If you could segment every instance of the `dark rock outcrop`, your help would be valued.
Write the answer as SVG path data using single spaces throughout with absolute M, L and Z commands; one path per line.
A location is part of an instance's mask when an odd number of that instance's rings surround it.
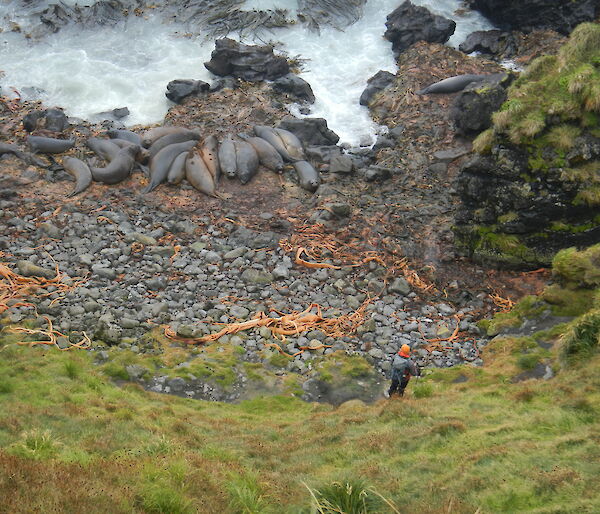
M 273 89 L 278 92 L 287 94 L 297 98 L 302 101 L 310 103 L 314 103 L 315 97 L 310 84 L 300 77 L 292 73 L 291 73 L 275 80 L 272 85 Z
M 544 28 L 553 29 L 564 34 L 568 34 L 579 24 L 586 21 L 592 21 L 600 15 L 600 2 L 596 0 L 532 0 L 528 1 L 516 0 L 470 0 L 469 4 L 471 8 L 478 10 L 494 23 L 502 28 L 517 30 L 528 31 L 538 28 Z
M 368 105 L 376 94 L 385 89 L 395 81 L 395 75 L 389 72 L 380 69 L 375 75 L 368 79 L 367 86 L 361 95 L 359 103 L 364 106 Z
M 476 31 L 470 34 L 463 43 L 459 44 L 459 50 L 465 53 L 469 54 L 473 52 L 478 52 L 489 55 L 500 56 L 514 55 L 516 48 L 516 42 L 514 36 L 509 32 L 498 30 L 491 30 L 487 31 Z
M 413 5 L 409 0 L 407 0 L 391 13 L 387 16 L 385 38 L 392 42 L 394 53 L 399 54 L 418 41 L 424 41 L 438 43 L 446 43 L 455 30 L 456 23 L 444 17 L 432 14 L 429 10 L 423 7 Z
M 514 145 L 497 145 L 492 148 L 490 155 L 476 155 L 461 168 L 456 185 L 457 192 L 463 203 L 463 208 L 457 216 L 455 229 L 459 243 L 467 254 L 479 261 L 512 268 L 536 267 L 549 264 L 554 254 L 562 248 L 594 244 L 600 240 L 600 226 L 593 221 L 600 213 L 600 209 L 577 201 L 577 196 L 587 185 L 566 179 L 563 170 L 580 166 L 582 162 L 593 163 L 600 159 L 600 139 L 588 134 L 577 141 L 576 150 L 563 157 L 565 167 L 551 167 L 543 171 L 543 176 L 535 177 L 535 171 L 531 169 L 530 155 L 524 148 Z M 559 155 L 550 148 L 545 148 L 545 157 L 549 163 Z
M 177 79 L 168 83 L 167 87 L 167 91 L 165 94 L 168 99 L 176 103 L 180 103 L 189 96 L 196 96 L 205 93 L 209 90 L 210 85 L 204 81 L 188 79 Z
M 498 110 L 507 98 L 506 89 L 512 81 L 512 75 L 502 74 L 492 74 L 482 82 L 470 84 L 457 96 L 450 110 L 450 119 L 454 122 L 457 132 L 461 134 L 477 134 L 491 126 L 492 114 Z
M 62 132 L 69 125 L 67 117 L 61 109 L 52 108 L 45 110 L 36 110 L 31 112 L 24 116 L 22 122 L 25 129 L 29 132 L 31 132 L 37 129 L 44 129 L 53 132 Z
M 274 55 L 272 46 L 245 45 L 228 38 L 217 40 L 209 62 L 205 63 L 205 67 L 214 74 L 220 76 L 231 76 L 252 82 L 277 79 L 286 75 L 290 72 L 289 65 L 285 57 Z
M 334 132 L 328 128 L 326 119 L 320 118 L 304 118 L 300 119 L 292 117 L 286 117 L 280 122 L 279 127 L 293 133 L 300 139 L 304 146 L 322 146 L 335 145 L 339 140 L 339 136 Z

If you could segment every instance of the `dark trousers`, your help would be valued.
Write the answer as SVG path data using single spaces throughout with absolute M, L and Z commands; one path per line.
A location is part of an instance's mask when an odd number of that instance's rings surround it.
M 391 397 L 393 393 L 397 390 L 399 395 L 402 396 L 404 395 L 404 391 L 409 381 L 410 377 L 402 377 L 400 378 L 393 378 L 389 389 L 388 394 Z

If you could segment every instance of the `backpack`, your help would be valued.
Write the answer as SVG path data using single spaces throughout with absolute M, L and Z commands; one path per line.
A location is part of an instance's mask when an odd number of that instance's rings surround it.
M 404 377 L 410 370 L 409 360 L 406 358 L 399 356 L 401 355 L 396 355 L 393 360 L 392 365 L 392 379 L 395 377 L 400 378 Z

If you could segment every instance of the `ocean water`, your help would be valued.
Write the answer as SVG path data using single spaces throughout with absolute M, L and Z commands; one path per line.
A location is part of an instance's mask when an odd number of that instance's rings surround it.
M 214 79 L 203 65 L 209 58 L 215 42 L 202 34 L 190 35 L 185 27 L 165 23 L 159 16 L 149 15 L 145 17 L 131 17 L 117 27 L 97 27 L 92 30 L 83 30 L 78 27 L 67 27 L 39 41 L 31 41 L 18 32 L 12 32 L 6 23 L 0 37 L 1 86 L 3 94 L 11 94 L 13 86 L 27 98 L 41 98 L 48 106 L 62 106 L 70 116 L 92 119 L 96 113 L 127 106 L 132 114 L 123 120 L 128 125 L 156 123 L 162 120 L 170 104 L 164 95 L 168 81 L 189 78 L 210 81 Z M 343 31 L 330 27 L 322 27 L 319 33 L 307 30 L 302 24 L 270 31 L 263 30 L 255 37 L 244 36 L 244 43 L 278 42 L 277 48 L 294 57 L 300 57 L 303 63 L 301 76 L 310 83 L 317 99 L 309 115 L 327 119 L 330 128 L 340 135 L 342 142 L 353 146 L 372 143 L 379 128 L 370 120 L 367 109 L 357 104 L 369 78 L 379 70 L 397 71 L 390 43 L 383 38 L 386 16 L 400 4 L 401 0 L 368 0 L 361 19 Z M 433 12 L 452 18 L 457 22 L 457 31 L 448 44 L 456 46 L 472 31 L 490 29 L 491 25 L 477 13 L 456 14 L 461 5 L 458 0 L 414 0 L 415 4 L 426 6 Z M 29 14 L 45 7 L 45 0 L 34 0 L 23 5 L 16 0 L 0 1 L 0 19 L 10 17 L 26 26 Z M 287 8 L 292 16 L 297 7 L 297 0 L 247 0 L 244 9 L 262 9 Z M 299 115 L 297 104 L 289 106 L 291 113 Z

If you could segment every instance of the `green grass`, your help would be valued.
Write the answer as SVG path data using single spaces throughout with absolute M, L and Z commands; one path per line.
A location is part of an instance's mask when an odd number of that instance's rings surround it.
M 600 474 L 600 351 L 600 297 L 596 295 L 596 249 L 580 252 L 569 250 L 555 260 L 554 276 L 559 289 L 569 287 L 572 302 L 580 295 L 591 303 L 573 319 L 527 337 L 497 336 L 482 349 L 483 368 L 467 364 L 447 369 L 425 370 L 423 378 L 411 380 L 404 396 L 367 405 L 353 400 L 339 407 L 301 402 L 298 377 L 270 375 L 261 363 L 239 363 L 239 351 L 219 344 L 189 353 L 169 343 L 160 355 L 146 356 L 111 349 L 108 363 L 94 364 L 96 353 L 16 346 L 14 337 L 0 331 L 0 497 L 5 512 L 174 513 L 213 512 L 233 513 L 386 512 L 461 513 L 548 512 L 600 512 L 597 478 Z M 152 370 L 187 370 L 211 366 L 217 377 L 228 364 L 256 374 L 267 394 L 234 404 L 200 401 L 146 392 L 137 384 L 116 385 L 113 377 L 132 363 Z M 365 360 L 339 352 L 310 362 L 329 384 L 366 383 L 373 372 Z M 511 312 L 500 314 L 485 324 L 491 334 L 551 310 L 548 299 L 561 293 L 555 288 L 550 295 L 524 298 Z M 541 362 L 552 366 L 556 376 L 550 380 L 513 381 Z M 289 390 L 288 394 L 273 395 L 267 388 L 278 380 L 279 391 Z M 190 361 L 191 368 L 176 367 Z
M 461 367 L 437 370 L 408 386 L 405 398 L 339 410 L 324 404 L 307 404 L 289 396 L 261 397 L 235 405 L 202 402 L 145 392 L 138 387 L 116 387 L 85 351 L 76 353 L 80 378 L 72 379 L 64 375 L 65 366 L 75 355 L 16 347 L 1 352 L 0 375 L 11 380 L 13 390 L 0 395 L 0 433 L 0 473 L 11 472 L 12 481 L 0 481 L 0 492 L 11 512 L 41 511 L 144 512 L 309 512 L 312 499 L 303 482 L 330 502 L 346 489 L 346 475 L 360 479 L 365 486 L 352 490 L 374 490 L 405 512 L 456 512 L 554 511 L 595 511 L 600 505 L 595 489 L 596 477 L 600 472 L 597 421 L 600 408 L 599 380 L 596 372 L 600 359 L 593 351 L 584 362 L 564 368 L 553 381 L 528 381 L 526 387 L 509 381 L 522 370 L 518 359 L 536 343 L 529 340 L 501 339 L 485 350 L 486 368 Z M 382 499 L 374 512 L 394 512 Z M 460 376 L 467 376 L 467 382 L 453 383 Z

